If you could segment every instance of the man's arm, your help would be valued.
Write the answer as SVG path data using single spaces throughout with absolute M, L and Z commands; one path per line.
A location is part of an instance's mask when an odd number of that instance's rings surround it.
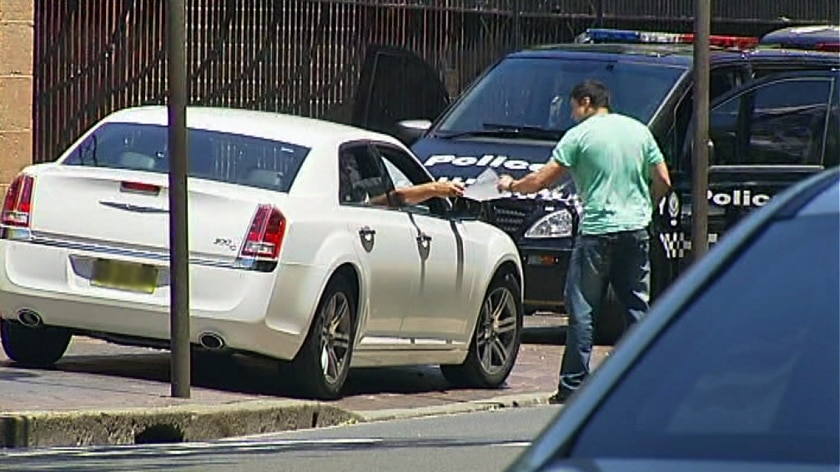
M 650 170 L 652 185 L 651 189 L 652 193 L 654 207 L 656 207 L 659 203 L 668 193 L 671 187 L 671 182 L 667 166 L 664 162 L 660 162 L 657 164 L 650 166 Z
M 553 159 L 540 169 L 525 176 L 521 179 L 514 179 L 508 176 L 501 176 L 498 186 L 499 190 L 524 193 L 526 194 L 533 193 L 548 187 L 558 180 L 566 172 L 567 168 Z
M 650 174 L 651 182 L 651 194 L 653 206 L 657 207 L 661 201 L 668 193 L 671 187 L 671 182 L 668 169 L 663 155 L 652 133 L 645 127 L 645 132 L 647 135 L 647 140 L 645 152 Z

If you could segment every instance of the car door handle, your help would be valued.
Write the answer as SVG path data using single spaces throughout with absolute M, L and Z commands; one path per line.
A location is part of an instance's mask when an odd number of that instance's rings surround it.
M 417 244 L 421 244 L 425 244 L 423 245 L 430 243 L 432 239 L 428 234 L 422 233 L 416 237 Z
M 375 230 L 367 226 L 365 226 L 359 229 L 359 235 L 363 237 L 375 236 L 376 232 Z

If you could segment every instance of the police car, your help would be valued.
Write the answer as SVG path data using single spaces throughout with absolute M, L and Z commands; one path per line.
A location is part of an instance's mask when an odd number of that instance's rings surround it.
M 661 32 L 591 29 L 580 35 L 574 43 L 533 47 L 506 55 L 488 69 L 452 103 L 447 103 L 446 92 L 435 71 L 405 49 L 381 48 L 368 55 L 354 114 L 354 123 L 395 133 L 403 138 L 436 178 L 458 180 L 469 184 L 487 168 L 519 177 L 545 164 L 555 143 L 574 123 L 570 117 L 569 90 L 587 77 L 604 81 L 612 92 L 612 110 L 635 117 L 648 124 L 665 154 L 675 190 L 656 211 L 652 249 L 652 292 L 656 297 L 690 262 L 693 111 L 693 35 Z M 796 181 L 838 163 L 840 58 L 828 41 L 805 43 L 787 42 L 781 32 L 761 46 L 759 37 L 712 36 L 709 192 L 709 237 L 712 244 L 734 223 Z M 553 188 L 534 195 L 509 195 L 493 201 L 487 218 L 516 240 L 525 269 L 525 311 L 561 310 L 567 266 L 581 212 L 573 181 L 568 177 Z M 606 295 L 607 310 L 596 325 L 596 341 L 604 344 L 616 341 L 625 325 L 611 290 Z M 802 30 L 786 33 L 802 36 Z

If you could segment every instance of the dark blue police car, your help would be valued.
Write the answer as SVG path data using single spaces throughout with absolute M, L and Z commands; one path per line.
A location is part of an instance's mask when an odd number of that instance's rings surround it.
M 574 124 L 570 115 L 569 91 L 576 83 L 589 78 L 601 80 L 611 88 L 613 110 L 634 117 L 649 125 L 666 157 L 675 190 L 658 209 L 651 229 L 655 234 L 651 250 L 653 296 L 661 292 L 683 269 L 690 255 L 693 112 L 692 34 L 598 29 L 584 32 L 575 43 L 534 47 L 512 53 L 498 60 L 450 105 L 437 73 L 408 51 L 383 47 L 368 56 L 354 115 L 354 124 L 394 132 L 412 145 L 412 150 L 436 178 L 459 180 L 469 184 L 486 168 L 518 177 L 545 164 L 556 141 Z M 710 133 L 711 147 L 708 194 L 710 243 L 714 243 L 728 228 L 754 208 L 764 205 L 772 196 L 802 178 L 838 164 L 840 156 L 840 55 L 831 51 L 830 41 L 803 43 L 780 41 L 781 33 L 764 46 L 755 38 L 712 36 Z M 511 195 L 493 201 L 487 219 L 507 232 L 518 244 L 525 270 L 525 311 L 562 309 L 564 280 L 581 211 L 572 180 L 568 177 L 553 188 L 534 195 Z M 604 344 L 616 341 L 624 325 L 611 290 L 605 294 L 606 311 L 596 325 L 596 341 Z M 401 104 L 418 103 L 418 110 L 395 109 L 402 96 Z M 405 100 L 405 92 L 423 96 L 423 100 Z

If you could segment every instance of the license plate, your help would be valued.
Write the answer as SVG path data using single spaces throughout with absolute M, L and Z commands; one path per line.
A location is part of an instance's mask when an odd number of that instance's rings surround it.
M 158 269 L 153 265 L 104 259 L 95 259 L 93 265 L 93 272 L 91 280 L 92 285 L 109 288 L 144 293 L 153 293 L 157 287 Z

